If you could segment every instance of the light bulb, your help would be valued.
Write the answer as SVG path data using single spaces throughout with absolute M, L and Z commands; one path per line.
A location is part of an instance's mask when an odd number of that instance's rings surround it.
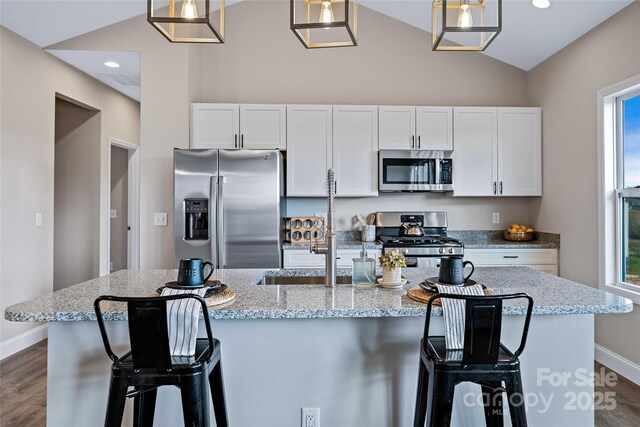
M 181 17 L 184 18 L 189 19 L 193 19 L 198 17 L 198 14 L 195 2 L 195 0 L 184 0 L 183 3 L 181 11 Z
M 333 13 L 331 1 L 327 0 L 323 0 L 321 4 L 321 8 L 319 22 L 322 23 L 333 23 L 334 21 L 334 15 Z
M 457 26 L 459 27 L 468 28 L 473 26 L 473 21 L 471 13 L 471 9 L 469 5 L 469 0 L 461 0 L 459 16 L 458 15 Z
M 550 5 L 550 1 L 548 0 L 532 0 L 532 5 L 537 8 L 544 9 L 548 8 Z

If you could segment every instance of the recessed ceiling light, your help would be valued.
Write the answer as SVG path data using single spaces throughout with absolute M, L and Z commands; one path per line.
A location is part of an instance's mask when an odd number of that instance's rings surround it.
M 120 64 L 116 62 L 112 61 L 106 61 L 108 62 L 104 62 L 104 65 L 111 68 L 119 68 L 120 66 Z
M 544 9 L 548 8 L 550 5 L 550 1 L 548 0 L 532 0 L 532 5 L 537 8 Z

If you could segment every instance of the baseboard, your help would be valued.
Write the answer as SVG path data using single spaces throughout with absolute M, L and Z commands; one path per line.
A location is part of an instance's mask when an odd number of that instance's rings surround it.
M 621 356 L 598 344 L 595 344 L 595 360 L 628 379 L 638 385 L 640 385 L 640 365 L 637 364 Z
M 0 360 L 1 360 L 29 347 L 30 346 L 42 340 L 47 338 L 48 334 L 47 328 L 47 324 L 44 324 L 4 341 L 0 343 Z

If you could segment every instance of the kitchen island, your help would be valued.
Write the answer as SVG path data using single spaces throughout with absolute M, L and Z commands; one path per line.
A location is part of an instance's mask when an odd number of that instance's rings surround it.
M 323 275 L 320 270 L 219 270 L 214 275 L 237 293 L 235 301 L 209 310 L 215 337 L 220 338 L 230 424 L 236 426 L 300 426 L 300 407 L 321 407 L 321 426 L 403 426 L 412 424 L 417 378 L 420 339 L 422 335 L 426 305 L 408 299 L 405 291 L 425 278 L 438 275 L 436 269 L 413 269 L 403 271 L 409 282 L 402 290 L 360 289 L 344 284 L 332 289 L 317 285 L 263 285 L 265 276 Z M 473 278 L 497 293 L 527 292 L 534 298 L 535 306 L 527 346 L 521 357 L 529 426 L 593 426 L 593 407 L 581 404 L 585 396 L 590 400 L 594 385 L 584 378 L 593 371 L 594 314 L 631 312 L 632 301 L 525 267 L 496 268 L 477 268 Z M 49 325 L 47 424 L 53 426 L 102 425 L 109 381 L 110 362 L 104 352 L 93 310 L 93 300 L 100 295 L 143 296 L 152 294 L 162 284 L 176 278 L 176 270 L 121 271 L 7 308 L 5 318 L 15 321 L 48 321 Z M 478 386 L 462 383 L 456 390 L 452 425 L 483 425 L 483 415 Z M 178 389 L 166 388 L 159 392 L 155 425 L 168 426 L 182 425 Z M 504 305 L 503 343 L 516 348 L 525 311 L 523 303 L 513 302 Z M 108 329 L 116 353 L 126 350 L 128 342 L 125 311 L 116 307 L 106 313 Z M 442 333 L 442 311 L 433 311 L 432 334 Z M 125 425 L 131 425 L 132 402 L 128 402 Z

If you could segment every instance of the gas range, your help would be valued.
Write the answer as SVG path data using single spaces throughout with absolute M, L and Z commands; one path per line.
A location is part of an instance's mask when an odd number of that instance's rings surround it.
M 407 259 L 407 265 L 428 265 L 435 264 L 441 257 L 464 256 L 464 245 L 456 239 L 447 236 L 447 214 L 443 212 L 377 212 L 376 217 L 376 238 L 383 246 L 383 251 L 386 253 L 396 249 L 402 251 Z M 422 233 L 422 236 L 406 235 L 408 230 L 414 233 Z M 424 258 L 430 258 L 435 262 L 425 262 Z M 423 260 L 418 262 L 419 257 Z

